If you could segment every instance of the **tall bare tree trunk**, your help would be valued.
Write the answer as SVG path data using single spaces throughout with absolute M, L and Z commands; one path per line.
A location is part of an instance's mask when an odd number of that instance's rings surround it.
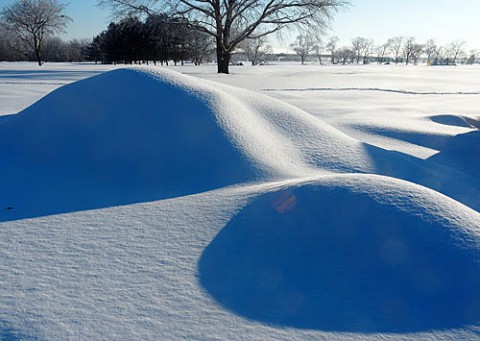
M 216 48 L 217 56 L 217 73 L 229 74 L 229 65 L 231 57 L 230 53 L 225 51 L 222 47 L 224 45 L 217 43 L 217 50 Z
M 42 66 L 41 53 L 41 46 L 40 39 L 38 39 L 35 35 L 33 38 L 33 43 L 34 51 L 37 62 L 39 66 Z
M 228 53 L 222 53 L 221 58 L 218 62 L 217 69 L 218 73 L 220 73 L 229 74 L 229 67 L 231 55 Z
M 42 66 L 42 62 L 41 57 L 40 50 L 36 48 L 35 50 L 35 54 L 37 62 L 39 66 Z

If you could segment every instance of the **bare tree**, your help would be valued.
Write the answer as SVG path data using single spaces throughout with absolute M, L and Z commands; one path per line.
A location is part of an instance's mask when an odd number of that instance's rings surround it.
M 382 64 L 384 62 L 386 53 L 390 48 L 390 40 L 387 41 L 387 42 L 381 45 L 376 48 L 378 61 L 378 64 Z
M 469 65 L 475 64 L 477 61 L 478 50 L 472 49 L 474 50 L 470 50 L 470 54 L 467 60 L 466 59 L 466 64 Z
M 353 59 L 353 51 L 348 47 L 343 47 L 336 50 L 335 54 L 336 64 L 341 63 L 344 65 L 346 64 L 348 59 Z
M 24 60 L 27 54 L 27 48 L 14 32 L 5 28 L 0 25 L 0 60 L 17 61 Z
M 404 38 L 401 36 L 397 36 L 399 37 L 392 38 L 388 40 L 390 47 L 390 49 L 394 56 L 395 60 L 395 64 L 398 64 L 400 55 L 402 50 L 403 42 Z
M 352 46 L 353 58 L 357 59 L 356 60 L 356 63 L 359 64 L 359 61 L 361 57 L 361 53 L 362 47 L 364 43 L 365 38 L 359 37 L 358 37 L 352 40 Z
M 331 58 L 331 63 L 334 64 L 335 64 L 335 54 L 337 49 L 337 45 L 339 41 L 339 38 L 336 36 L 332 36 L 327 43 L 325 47 L 328 52 L 330 52 Z
M 58 37 L 47 37 L 44 42 L 44 52 L 42 56 L 45 62 L 54 62 L 65 61 L 67 58 L 67 51 L 66 44 Z
M 352 40 L 352 48 L 356 61 L 357 64 L 359 64 L 360 59 L 363 59 L 363 64 L 367 63 L 368 56 L 371 54 L 373 45 L 373 41 L 362 37 L 358 37 Z
M 320 65 L 322 64 L 322 54 L 324 47 L 323 42 L 320 40 L 318 40 L 317 44 L 315 46 L 314 52 L 317 58 Z
M 407 65 L 412 61 L 416 64 L 420 55 L 423 50 L 423 45 L 419 44 L 416 43 L 414 37 L 409 37 L 405 42 L 403 49 L 403 53 L 405 61 L 406 66 Z
M 257 65 L 264 58 L 266 54 L 270 52 L 271 47 L 268 42 L 265 36 L 253 39 L 250 38 L 245 40 L 240 44 L 241 48 L 253 65 Z
M 428 40 L 424 48 L 424 51 L 427 57 L 427 65 L 431 65 L 433 61 L 433 57 L 437 54 L 439 48 L 434 39 L 429 39 L 431 40 Z
M 360 51 L 363 59 L 363 64 L 367 64 L 368 62 L 368 58 L 372 52 L 373 50 L 374 43 L 373 40 L 367 39 L 363 39 L 363 40 Z
M 205 34 L 205 33 L 195 30 L 191 30 L 188 34 L 189 51 L 195 65 L 200 65 L 206 57 L 208 55 L 213 52 L 213 48 L 211 36 Z
M 463 50 L 464 44 L 465 46 L 465 41 L 454 41 L 449 44 L 447 49 L 448 51 L 448 53 L 452 60 L 452 62 L 455 66 L 458 57 L 464 52 Z
M 295 53 L 299 55 L 301 59 L 301 64 L 304 65 L 307 57 L 318 48 L 318 45 L 312 34 L 307 33 L 305 34 L 298 35 L 295 41 L 291 44 L 291 48 L 295 51 Z
M 86 57 L 84 52 L 86 48 L 89 44 L 89 41 L 86 39 L 77 40 L 79 39 L 74 39 L 69 41 L 65 44 L 66 46 L 67 52 L 66 61 L 71 62 L 80 62 L 86 59 L 85 57 Z
M 424 51 L 424 45 L 422 44 L 415 43 L 413 46 L 411 56 L 412 61 L 413 59 L 414 65 L 417 65 L 419 59 Z
M 310 27 L 318 26 L 324 27 L 328 18 L 340 7 L 348 4 L 349 0 L 271 0 L 267 1 L 259 0 L 129 0 L 97 0 L 100 5 L 111 7 L 117 16 L 124 16 L 141 13 L 150 16 L 156 12 L 154 7 L 158 5 L 164 10 L 168 8 L 178 16 L 188 19 L 191 25 L 204 32 L 214 37 L 216 45 L 217 69 L 218 73 L 229 73 L 229 64 L 231 55 L 241 42 L 248 38 L 258 38 L 278 31 L 292 24 L 298 24 Z
M 438 65 L 447 64 L 449 63 L 448 52 L 447 48 L 439 46 L 434 53 L 432 57 L 433 63 L 434 65 Z
M 42 66 L 42 49 L 45 38 L 55 33 L 62 32 L 71 19 L 63 14 L 66 5 L 58 3 L 56 0 L 18 0 L 11 5 L 4 8 L 1 15 L 4 22 L 8 28 L 16 33 L 20 39 L 26 43 L 34 51 L 38 64 Z

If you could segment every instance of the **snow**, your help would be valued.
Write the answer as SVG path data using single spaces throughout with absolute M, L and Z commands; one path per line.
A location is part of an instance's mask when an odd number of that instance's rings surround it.
M 440 126 L 432 123 L 429 117 L 433 115 L 444 114 L 455 116 L 461 115 L 479 117 L 476 107 L 478 101 L 480 85 L 477 75 L 480 70 L 478 66 L 452 67 L 437 67 L 393 65 L 375 65 L 363 67 L 354 66 L 317 66 L 279 65 L 254 68 L 237 68 L 233 70 L 234 77 L 225 77 L 211 74 L 206 71 L 192 69 L 190 74 L 262 92 L 288 102 L 322 119 L 358 140 L 387 149 L 395 150 L 422 158 L 427 158 L 438 152 L 434 148 L 416 144 L 408 133 L 415 132 L 422 134 L 426 132 L 436 137 L 449 137 L 468 130 L 457 127 Z
M 413 332 L 460 327 L 478 321 L 480 296 L 477 289 L 480 284 L 478 257 L 479 217 L 468 210 L 423 188 L 388 178 L 369 175 L 345 175 L 329 177 L 289 187 L 256 198 L 227 224 L 209 245 L 200 259 L 199 270 L 201 282 L 218 301 L 234 312 L 252 319 L 289 327 L 338 331 L 363 332 Z M 475 230 L 469 231 L 468 226 L 477 226 Z
M 232 75 L 216 75 L 213 66 L 168 68 L 152 67 L 119 68 L 106 66 L 59 64 L 38 68 L 28 63 L 0 63 L 0 161 L 0 333 L 0 339 L 76 339 L 327 340 L 479 339 L 480 315 L 480 185 L 478 157 L 480 116 L 477 109 L 480 86 L 477 67 L 444 68 L 385 66 L 317 66 L 277 65 L 261 67 L 232 67 Z
M 48 69 L 42 69 L 34 68 L 31 63 L 12 63 L 0 62 L 0 104 L 0 115 L 13 114 L 26 107 L 46 94 L 62 85 L 109 70 L 112 67 L 98 66 L 92 67 L 79 64 L 65 64 L 59 63 L 48 67 Z

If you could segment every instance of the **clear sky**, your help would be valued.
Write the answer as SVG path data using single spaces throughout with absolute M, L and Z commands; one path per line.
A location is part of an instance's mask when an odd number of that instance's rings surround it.
M 60 2 L 69 4 L 66 8 L 66 14 L 74 20 L 70 23 L 66 30 L 67 31 L 63 39 L 83 38 L 87 38 L 91 39 L 107 28 L 108 25 L 111 21 L 111 12 L 107 9 L 102 9 L 97 6 L 97 0 L 71 0 L 69 1 L 60 1 Z
M 352 0 L 350 8 L 342 11 L 336 16 L 331 29 L 345 44 L 349 44 L 352 38 L 359 36 L 372 39 L 378 44 L 385 42 L 389 38 L 400 35 L 407 36 L 414 36 L 418 42 L 424 42 L 431 38 L 436 39 L 438 43 L 445 44 L 453 40 L 465 40 L 468 44 L 468 48 L 480 49 L 480 0 Z
M 58 0 L 59 3 L 68 4 L 64 13 L 73 19 L 69 24 L 64 35 L 60 35 L 63 39 L 67 40 L 76 38 L 80 39 L 85 38 L 91 39 L 102 31 L 106 29 L 111 19 L 111 14 L 108 9 L 106 10 L 102 9 L 97 6 L 97 0 Z M 17 0 L 0 0 L 0 7 L 9 6 Z
M 373 39 L 376 44 L 381 44 L 389 38 L 400 35 L 416 37 L 418 42 L 423 42 L 434 37 L 439 44 L 445 44 L 453 40 L 465 40 L 468 44 L 467 49 L 480 49 L 480 0 L 351 0 L 351 6 L 347 9 L 341 10 L 336 16 L 327 35 L 336 34 L 344 45 L 348 45 L 352 39 L 358 36 Z M 96 6 L 96 0 L 59 0 L 63 3 L 69 3 L 66 13 L 73 19 L 62 38 L 66 39 L 79 38 L 92 38 L 106 28 L 111 18 L 108 10 L 102 10 Z M 0 0 L 0 6 L 9 5 L 16 0 Z M 286 47 L 292 42 L 285 42 Z

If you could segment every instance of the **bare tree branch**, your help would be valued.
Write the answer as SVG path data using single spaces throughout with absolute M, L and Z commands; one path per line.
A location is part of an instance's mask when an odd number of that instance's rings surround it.
M 186 19 L 195 27 L 201 31 L 214 36 L 216 41 L 218 72 L 223 73 L 228 73 L 228 66 L 231 54 L 244 39 L 259 38 L 280 30 L 292 24 L 303 25 L 307 27 L 323 27 L 337 9 L 349 4 L 349 0 L 97 0 L 99 5 L 111 8 L 116 16 L 126 16 L 136 14 L 151 16 L 161 7 L 163 11 L 169 11 Z
M 18 0 L 11 5 L 3 9 L 1 16 L 5 24 L 8 28 L 16 33 L 18 37 L 34 50 L 38 64 L 42 66 L 42 58 L 41 54 L 44 40 L 49 36 L 55 33 L 62 32 L 70 20 L 72 19 L 63 14 L 66 5 L 58 3 L 56 0 Z

